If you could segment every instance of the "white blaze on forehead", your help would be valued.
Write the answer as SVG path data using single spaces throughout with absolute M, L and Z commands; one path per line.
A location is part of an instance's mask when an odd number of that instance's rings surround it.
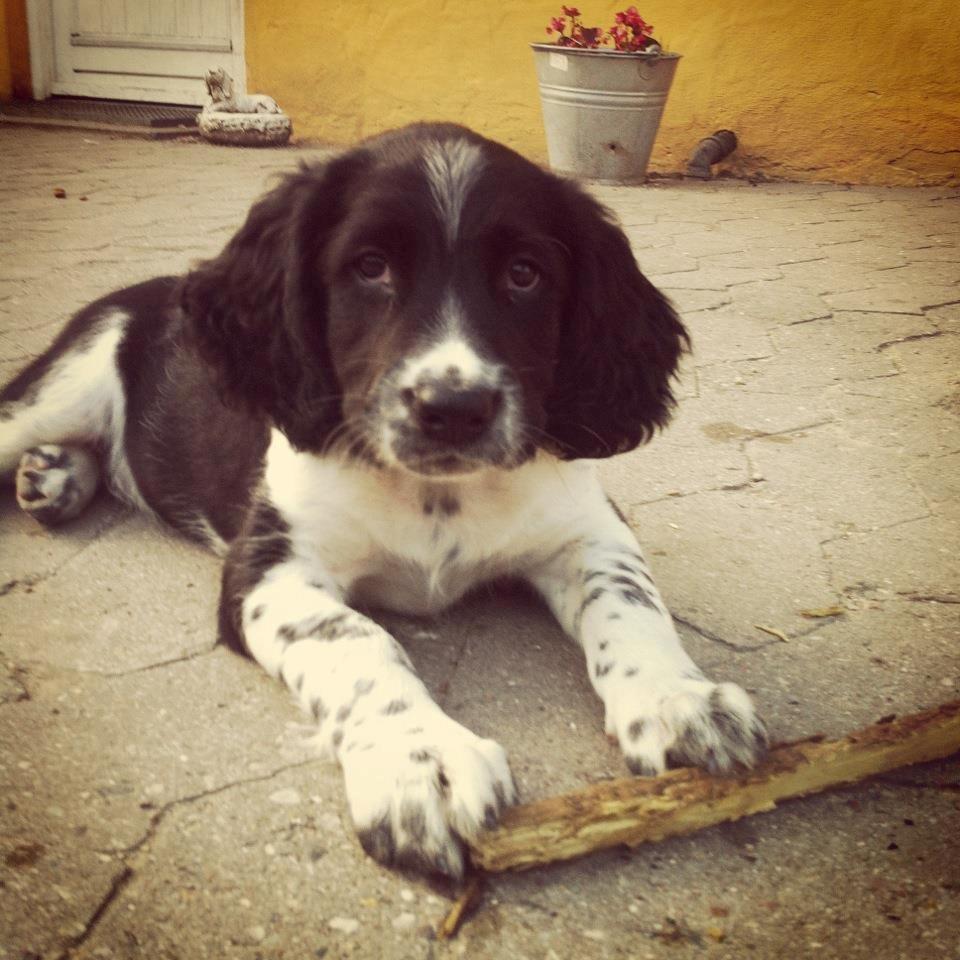
M 483 359 L 465 335 L 463 311 L 455 296 L 448 292 L 441 309 L 437 333 L 422 351 L 409 358 L 405 363 L 399 378 L 399 387 L 404 388 L 451 376 L 460 379 L 465 387 L 494 385 L 498 378 L 498 366 Z
M 473 385 L 490 378 L 486 375 L 489 365 L 482 360 L 471 346 L 461 338 L 454 335 L 436 344 L 410 362 L 404 372 L 403 380 L 413 384 L 419 381 L 429 379 L 440 379 L 449 374 L 460 377 L 465 385 Z
M 429 143 L 424 150 L 425 165 L 432 195 L 444 223 L 448 242 L 453 244 L 458 234 L 462 212 L 467 196 L 483 167 L 482 153 L 478 146 L 462 139 Z

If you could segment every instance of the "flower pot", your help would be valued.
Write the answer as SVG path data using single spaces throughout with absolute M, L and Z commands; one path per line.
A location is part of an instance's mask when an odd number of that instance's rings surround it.
M 674 53 L 630 53 L 599 49 L 583 49 L 536 43 L 531 45 L 535 56 L 550 165 L 555 172 L 607 183 L 634 183 L 643 181 L 664 107 L 680 56 Z

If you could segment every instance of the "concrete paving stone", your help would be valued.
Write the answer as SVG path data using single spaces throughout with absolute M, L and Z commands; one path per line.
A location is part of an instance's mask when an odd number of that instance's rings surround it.
M 710 446 L 708 455 L 704 450 L 704 436 L 715 431 L 717 435 L 727 436 L 729 420 L 712 420 L 714 409 L 712 402 L 689 398 L 682 402 L 668 430 L 649 444 L 622 456 L 603 461 L 600 465 L 600 472 L 609 495 L 623 508 L 632 507 L 670 497 L 749 483 L 749 462 L 738 444 L 722 443 Z
M 882 282 L 905 283 L 913 285 L 960 285 L 960 256 L 956 264 L 932 261 L 909 262 L 901 266 L 888 268 L 884 267 L 875 269 L 876 278 Z M 960 286 L 958 286 L 956 300 L 960 301 Z
M 740 324 L 729 322 L 731 309 L 727 308 L 722 310 L 704 311 L 689 314 L 684 319 L 692 340 L 693 358 L 697 366 L 705 366 L 718 362 L 769 357 L 773 351 L 771 340 L 766 332 L 761 333 L 742 329 Z
M 73 544 L 48 548 L 46 575 L 37 576 L 36 567 L 23 572 L 14 569 L 15 586 L 0 598 L 3 613 L 2 648 L 8 656 L 39 661 L 72 669 L 119 673 L 210 650 L 215 640 L 214 628 L 220 561 L 198 545 L 167 533 L 146 517 L 131 516 L 103 531 L 89 528 L 84 549 L 79 551 L 67 530 L 41 537 Z M 63 559 L 51 570 L 51 565 L 58 556 Z
M 32 743 L 26 759 L 3 757 L 5 790 L 10 801 L 8 827 L 26 842 L 33 833 L 56 829 L 88 850 L 122 853 L 139 843 L 155 814 L 167 806 L 250 779 L 266 778 L 282 767 L 310 762 L 317 770 L 318 783 L 338 780 L 317 757 L 307 735 L 310 729 L 286 690 L 246 659 L 221 648 L 203 657 L 172 662 L 163 669 L 133 671 L 119 676 L 55 669 L 32 661 L 17 677 L 28 695 L 0 708 L 0 726 L 6 739 L 18 734 Z
M 684 220 L 681 215 L 671 214 L 668 218 L 658 214 L 656 223 L 636 232 L 641 235 L 646 232 L 648 236 L 653 235 L 659 238 L 669 237 L 674 238 L 688 234 L 699 234 L 703 228 L 701 223 L 696 220 Z
M 897 377 L 899 372 L 889 356 L 878 354 L 866 354 L 861 357 L 845 357 L 841 355 L 822 355 L 817 365 L 800 365 L 784 361 L 781 356 L 719 363 L 701 368 L 698 372 L 701 389 L 704 393 L 717 392 L 742 392 L 766 395 L 781 394 L 802 396 L 840 384 L 853 388 L 867 384 L 871 390 L 880 379 Z M 895 385 L 885 389 L 896 390 L 900 388 Z
M 621 752 L 604 738 L 603 707 L 590 685 L 582 653 L 548 616 L 539 600 L 521 589 L 505 590 L 473 598 L 448 617 L 446 630 L 464 639 L 459 663 L 443 702 L 450 715 L 476 733 L 499 741 L 506 749 L 522 798 L 529 801 L 562 792 L 605 777 L 627 775 Z M 510 629 L 502 628 L 506 618 Z
M 527 876 L 492 878 L 482 906 L 452 944 L 434 943 L 431 933 L 449 906 L 443 898 L 370 864 L 343 832 L 342 811 L 309 797 L 305 770 L 292 770 L 263 783 L 246 784 L 174 809 L 131 863 L 132 875 L 75 956 L 83 958 L 106 955 L 162 957 L 324 955 L 366 957 L 548 957 L 701 956 L 705 946 L 715 956 L 776 955 L 788 944 L 828 944 L 837 956 L 894 958 L 919 940 L 935 948 L 950 947 L 958 930 L 951 860 L 941 841 L 959 822 L 955 795 L 878 785 L 790 804 L 775 814 L 631 852 L 618 852 Z M 269 793 L 289 789 L 304 797 L 299 807 L 270 804 Z M 415 922 L 394 922 L 411 913 Z
M 931 511 L 938 516 L 945 516 L 955 520 L 960 520 L 960 451 L 939 457 L 919 459 L 912 463 L 909 469 L 911 478 L 926 499 Z
M 697 272 L 701 268 L 698 260 L 683 253 L 671 246 L 637 251 L 636 258 L 641 270 L 649 277 L 655 274 L 664 275 L 672 275 L 684 272 Z
M 960 302 L 928 309 L 925 313 L 928 318 L 939 328 L 943 329 L 956 330 L 960 329 Z
M 89 919 L 107 898 L 123 872 L 123 866 L 112 856 L 77 849 L 71 837 L 52 834 L 34 835 L 30 841 L 3 845 L 4 866 L 0 867 L 4 893 L 0 901 L 0 958 L 15 960 L 28 957 L 53 958 L 62 955 L 64 947 L 83 936 Z
M 819 248 L 827 250 L 836 247 L 846 247 L 850 245 L 864 245 L 883 232 L 883 227 L 877 223 L 864 223 L 855 211 L 845 211 L 843 215 L 832 219 L 827 216 L 820 220 L 814 219 L 785 226 L 783 231 L 790 240 L 812 240 Z
M 29 752 L 1 758 L 0 838 L 7 909 L 0 908 L 3 946 L 42 953 L 54 943 L 62 944 L 85 926 L 129 858 L 171 809 L 247 781 L 268 780 L 278 770 L 310 761 L 315 793 L 330 781 L 330 771 L 312 759 L 305 738 L 283 726 L 298 714 L 282 688 L 249 663 L 222 650 L 215 655 L 162 669 L 109 678 L 30 666 L 21 679 L 30 696 L 0 709 L 0 739 L 30 743 Z M 21 851 L 32 851 L 30 865 L 15 863 Z
M 928 596 L 956 597 L 960 559 L 956 546 L 960 539 L 960 522 L 944 516 L 932 515 L 868 533 L 849 533 L 824 545 L 824 556 L 830 569 L 832 581 L 842 592 L 864 587 L 891 591 L 899 595 L 923 597 Z
M 834 388 L 825 399 L 838 419 L 843 421 L 845 431 L 850 437 L 893 448 L 918 462 L 947 455 L 960 450 L 960 390 L 942 385 L 940 396 L 932 405 L 922 400 L 915 402 L 903 396 L 903 387 L 898 391 L 891 390 L 889 395 L 879 392 L 880 385 L 890 388 L 896 379 L 878 380 L 849 389 L 844 384 Z
M 910 384 L 912 397 L 923 396 L 936 403 L 944 388 L 957 385 L 960 371 L 960 335 L 953 331 L 945 331 L 931 336 L 920 336 L 915 339 L 909 334 L 883 345 L 884 352 L 892 358 L 905 379 Z
M 913 262 L 913 251 L 879 248 L 871 242 L 860 244 L 853 244 L 831 249 L 820 248 L 829 261 L 847 269 L 852 273 L 870 278 L 874 272 L 882 275 L 885 270 L 893 273 Z
M 667 273 L 651 273 L 651 279 L 658 284 L 669 284 L 672 289 L 680 288 L 717 290 L 730 289 L 745 284 L 761 281 L 781 279 L 782 275 L 776 268 L 763 268 L 755 266 L 736 266 L 716 267 L 706 264 L 694 271 Z
M 958 382 L 956 374 L 960 349 L 960 337 L 952 331 L 940 333 L 934 330 L 933 335 L 921 335 L 916 339 L 902 338 L 886 343 L 878 354 L 888 358 L 895 366 L 898 376 L 846 385 L 848 390 L 878 397 L 883 397 L 931 410 L 931 427 L 938 418 L 937 409 L 956 411 L 955 402 Z
M 892 712 L 903 714 L 929 708 L 955 697 L 960 689 L 960 665 L 956 648 L 960 614 L 955 605 L 928 600 L 907 600 L 879 587 L 859 586 L 843 594 L 838 605 L 841 615 L 807 620 L 808 632 L 794 636 L 786 643 L 776 641 L 751 652 L 732 651 L 717 644 L 689 642 L 708 674 L 736 681 L 752 692 L 761 707 L 774 741 L 787 741 L 819 733 L 839 738 Z M 953 763 L 960 773 L 960 760 Z
M 433 956 L 436 948 L 432 932 L 450 906 L 445 899 L 401 876 L 380 870 L 365 857 L 349 830 L 349 819 L 341 805 L 318 795 L 313 770 L 287 770 L 268 781 L 245 784 L 174 808 L 131 862 L 132 878 L 76 955 L 80 959 L 108 955 L 165 958 L 319 956 L 406 958 Z M 291 805 L 272 803 L 270 797 L 280 791 L 295 793 L 301 802 Z M 393 923 L 404 914 L 413 914 L 413 922 Z
M 766 329 L 770 329 L 778 325 L 807 322 L 829 316 L 831 311 L 822 298 L 807 286 L 784 279 L 759 281 L 735 287 L 731 292 L 734 311 L 746 321 L 756 321 Z
M 914 247 L 909 252 L 909 261 L 918 263 L 933 262 L 955 265 L 960 261 L 960 248 L 953 242 L 931 242 L 930 244 Z
M 622 505 L 635 506 L 661 499 L 711 490 L 746 486 L 757 481 L 743 447 L 743 441 L 756 437 L 786 434 L 828 422 L 833 416 L 833 411 L 823 398 L 812 396 L 800 398 L 768 394 L 760 406 L 742 391 L 683 399 L 667 429 L 649 444 L 631 452 L 600 463 L 600 473 L 611 496 Z
M 809 295 L 813 294 L 819 298 L 824 307 L 821 316 L 829 314 L 830 310 L 823 296 L 840 292 L 861 290 L 868 287 L 874 282 L 869 275 L 870 268 L 876 264 L 883 266 L 895 266 L 905 262 L 901 256 L 893 255 L 867 264 L 852 257 L 844 258 L 829 253 L 825 248 L 821 248 L 827 255 L 807 263 L 783 264 L 781 268 L 785 278 L 785 284 L 802 285 Z
M 874 280 L 860 289 L 825 293 L 824 298 L 831 307 L 837 310 L 853 310 L 871 312 L 921 313 L 927 308 L 960 300 L 960 287 L 949 284 L 915 284 L 893 280 L 889 282 L 878 282 Z
M 931 335 L 935 329 L 934 324 L 923 315 L 906 315 L 886 313 L 865 313 L 839 311 L 830 318 L 803 324 L 783 327 L 772 332 L 771 339 L 780 351 L 798 356 L 808 355 L 815 343 L 831 355 L 861 359 L 873 354 L 881 354 L 902 341 L 911 343 Z
M 47 346 L 68 318 L 89 302 L 89 298 L 74 287 L 71 291 L 69 277 L 52 276 L 44 281 L 46 289 L 37 288 L 29 292 L 18 293 L 15 297 L 0 305 L 0 317 L 5 328 L 0 344 L 6 356 L 20 355 L 28 351 L 31 359 Z
M 739 242 L 706 226 L 701 232 L 693 234 L 687 234 L 675 239 L 675 247 L 685 255 L 696 258 L 708 258 L 712 261 L 714 257 L 728 256 L 736 259 L 736 265 L 741 265 L 758 262 L 754 257 L 754 250 L 747 250 L 747 245 Z
M 625 508 L 625 512 L 639 534 L 668 606 L 678 618 L 734 647 L 754 647 L 769 642 L 772 636 L 756 628 L 759 623 L 790 635 L 810 627 L 800 611 L 827 607 L 837 602 L 837 593 L 831 584 L 819 547 L 829 528 L 800 509 L 788 510 L 762 483 L 740 491 L 712 491 Z M 775 572 L 790 569 L 790 576 Z
M 879 246 L 871 239 L 830 246 L 822 246 L 818 248 L 822 258 L 828 262 L 847 269 L 848 273 L 857 276 L 870 276 L 873 271 L 895 270 L 912 262 L 914 251 L 900 247 L 891 247 Z M 840 284 L 850 278 L 845 275 L 840 277 Z
M 648 238 L 655 233 L 656 215 L 648 209 L 642 207 L 636 208 L 618 208 L 615 216 L 617 221 L 628 235 L 637 234 L 638 238 L 638 245 L 642 245 L 641 238 Z M 600 198 L 607 205 L 611 202 L 606 199 Z
M 9 703 L 13 703 L 27 698 L 28 693 L 24 684 L 25 669 L 11 661 L 4 659 L 0 652 L 0 706 Z
M 796 263 L 807 263 L 824 257 L 823 251 L 813 246 L 800 246 L 773 242 L 761 248 L 751 247 L 749 252 L 742 250 L 701 254 L 700 258 L 708 265 L 721 268 L 751 265 L 758 267 L 779 267 Z M 784 271 L 777 269 L 777 276 L 784 276 Z
M 956 220 L 955 216 L 950 218 L 945 222 L 941 223 L 939 229 L 932 231 L 928 229 L 924 234 L 922 240 L 916 244 L 917 248 L 922 249 L 932 246 L 936 246 L 947 247 L 951 245 L 956 247 L 957 239 L 955 226 Z M 953 211 L 955 212 L 957 208 L 954 206 Z
M 129 517 L 129 511 L 108 497 L 99 497 L 70 527 L 69 535 L 65 536 L 40 525 L 20 511 L 10 490 L 4 489 L 0 495 L 0 520 L 2 524 L 4 549 L 0 553 L 0 604 L 4 604 L 14 593 L 30 591 L 96 542 L 106 532 Z M 4 644 L 10 624 L 9 619 L 3 618 L 0 622 L 0 650 Z
M 758 215 L 750 217 L 737 217 L 718 220 L 717 228 L 721 235 L 742 241 L 754 242 L 767 240 L 772 237 L 779 237 L 783 231 L 782 225 L 772 221 L 768 218 Z
M 9 584 L 0 603 L 0 958 L 77 957 L 463 957 L 545 960 L 813 955 L 832 960 L 954 957 L 960 936 L 957 882 L 960 761 L 939 763 L 631 853 L 616 851 L 575 864 L 491 880 L 481 908 L 451 945 L 429 939 L 449 901 L 421 881 L 380 869 L 365 857 L 351 834 L 338 771 L 312 756 L 303 719 L 283 688 L 248 662 L 213 647 L 218 560 L 105 502 L 64 530 L 48 534 L 18 513 L 6 492 L 0 500 L 0 584 Z M 843 732 L 879 717 L 957 698 L 957 460 L 960 448 L 956 294 L 960 235 L 954 195 L 940 191 L 718 181 L 595 190 L 626 225 L 643 268 L 660 274 L 694 332 L 696 353 L 685 360 L 676 423 L 648 447 L 600 466 L 611 492 L 628 510 L 688 649 L 710 674 L 748 687 L 777 739 Z M 0 243 L 0 375 L 39 352 L 66 316 L 109 289 L 186 265 L 219 249 L 276 172 L 325 154 L 313 150 L 249 151 L 0 127 L 5 227 Z M 534 598 L 516 589 L 490 589 L 431 622 L 373 612 L 405 645 L 435 696 L 457 720 L 504 743 L 527 799 L 625 773 L 620 751 L 603 737 L 602 712 L 577 651 Z M 834 311 L 822 296 L 862 289 L 883 302 L 869 312 Z M 844 615 L 812 620 L 801 613 L 838 604 Z M 893 293 L 918 316 L 888 316 Z M 787 633 L 787 644 L 756 628 L 757 623 Z M 919 505 L 927 519 L 896 523 Z M 690 281 L 722 286 L 716 290 L 683 289 Z
M 815 429 L 771 436 L 748 442 L 747 451 L 751 466 L 751 475 L 763 477 L 765 491 L 790 514 L 805 513 L 829 525 L 833 535 L 853 531 L 869 531 L 928 515 L 929 505 L 910 478 L 907 458 L 895 454 L 890 449 L 851 439 L 841 425 L 825 425 Z M 827 496 L 810 498 L 811 487 L 823 491 Z M 863 497 L 863 490 L 870 490 L 870 497 Z
M 681 287 L 673 287 L 669 282 L 671 278 L 667 277 L 665 282 L 658 284 L 659 288 L 670 300 L 682 316 L 690 312 L 706 310 L 714 310 L 729 305 L 732 301 L 732 294 L 726 290 L 719 290 L 685 289 Z

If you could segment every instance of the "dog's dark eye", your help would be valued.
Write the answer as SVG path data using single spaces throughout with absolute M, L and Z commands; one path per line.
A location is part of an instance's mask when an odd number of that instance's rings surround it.
M 507 284 L 510 289 L 526 292 L 533 290 L 540 281 L 540 269 L 529 260 L 519 259 L 512 262 L 507 269 Z
M 375 251 L 370 251 L 361 255 L 355 263 L 355 268 L 360 277 L 364 280 L 370 282 L 389 283 L 392 279 L 389 265 L 385 256 Z

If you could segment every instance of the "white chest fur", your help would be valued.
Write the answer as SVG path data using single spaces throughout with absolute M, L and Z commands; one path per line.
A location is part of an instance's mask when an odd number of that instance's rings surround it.
M 295 555 L 310 565 L 318 565 L 355 600 L 414 614 L 434 612 L 445 607 L 482 581 L 535 568 L 566 542 L 588 533 L 588 516 L 604 504 L 591 462 L 566 463 L 544 455 L 513 471 L 492 469 L 467 479 L 438 483 L 393 470 L 382 470 L 294 451 L 282 435 L 275 432 L 268 454 L 265 480 L 269 497 L 289 525 Z

